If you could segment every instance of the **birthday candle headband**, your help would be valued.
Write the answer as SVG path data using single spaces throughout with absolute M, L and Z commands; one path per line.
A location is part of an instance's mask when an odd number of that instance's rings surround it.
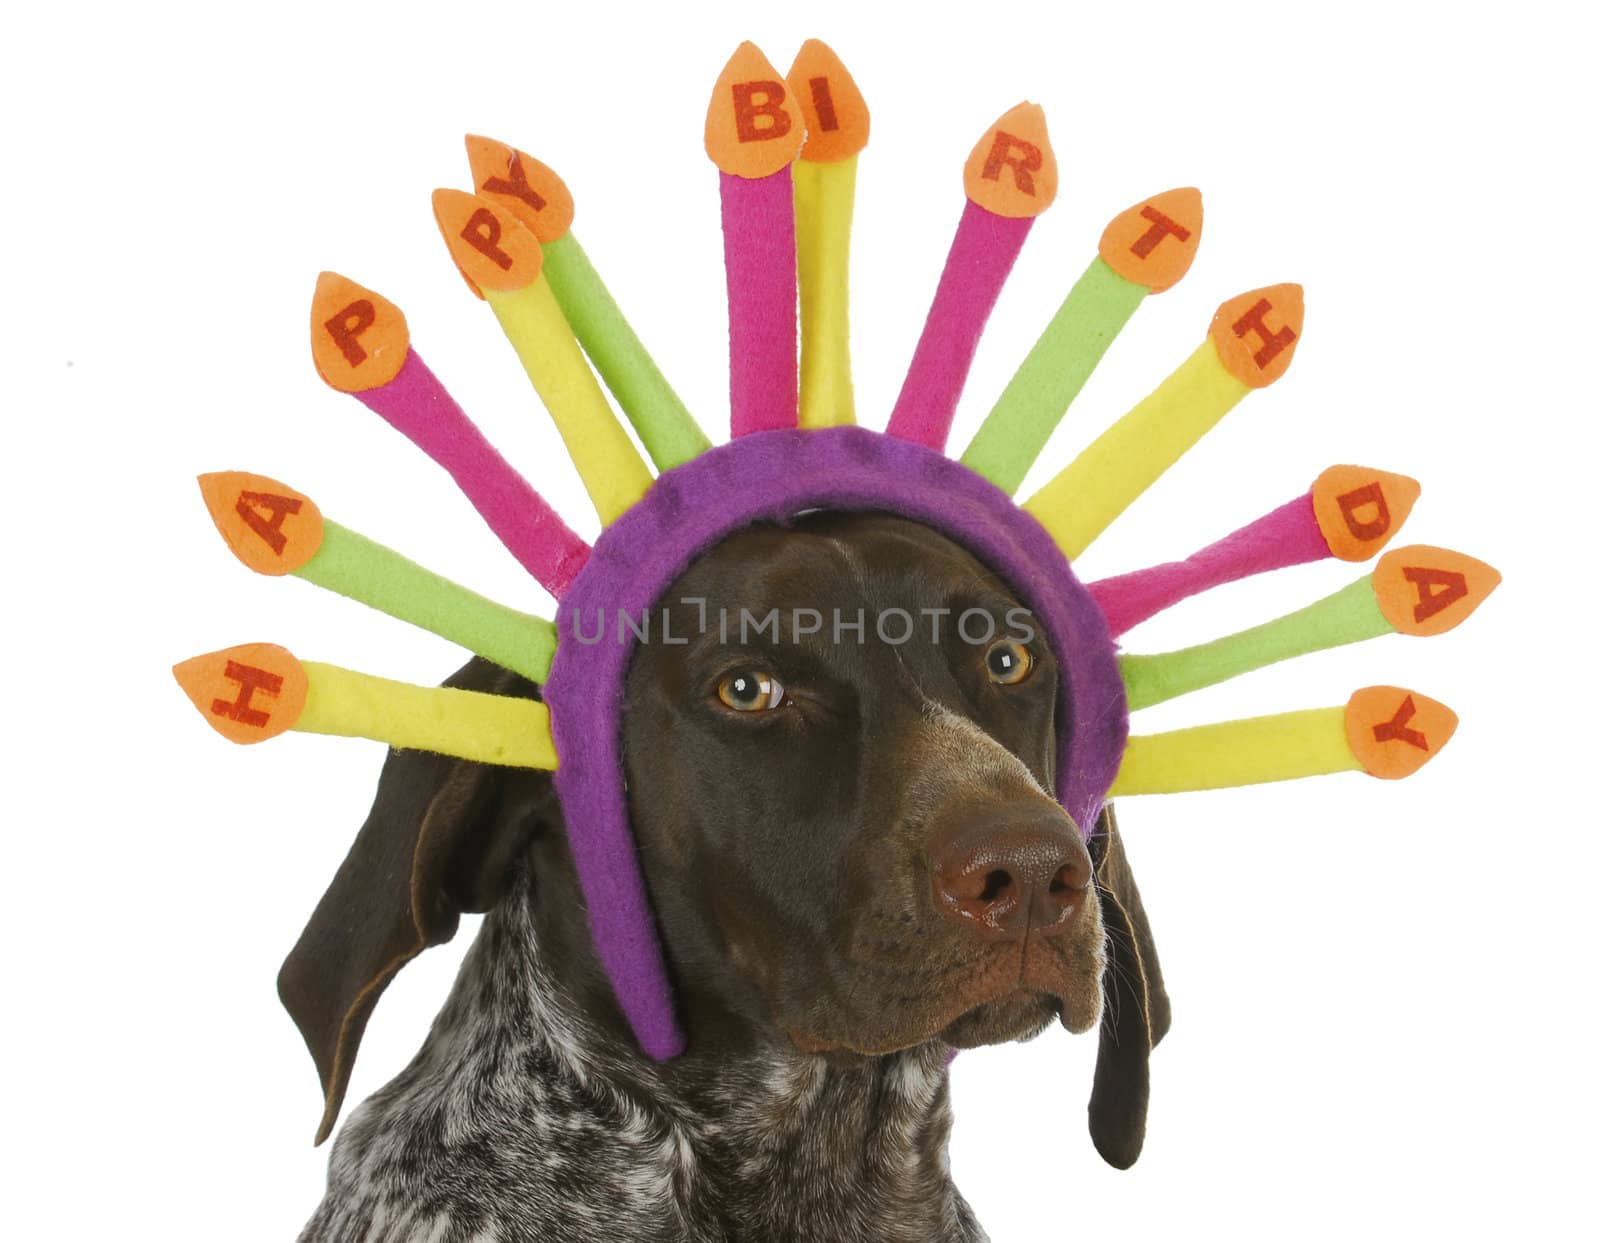
M 1300 287 L 1284 283 L 1225 300 L 1195 352 L 1020 508 L 1011 497 L 1113 339 L 1149 294 L 1168 289 L 1187 273 L 1201 236 L 1201 195 L 1190 188 L 1155 195 L 1120 215 L 957 463 L 942 451 L 983 327 L 1034 220 L 1055 198 L 1059 176 L 1040 107 L 1022 103 L 991 125 L 966 161 L 966 206 L 886 434 L 855 427 L 849 356 L 847 266 L 856 166 L 868 133 L 868 110 L 851 76 L 826 44 L 809 41 L 784 80 L 751 43 L 742 45 L 721 73 L 706 117 L 705 146 L 720 172 L 729 312 L 731 441 L 713 449 L 627 322 L 572 232 L 573 200 L 559 176 L 531 156 L 484 137 L 466 140 L 475 191 L 438 190 L 433 212 L 455 264 L 500 323 L 557 426 L 605 527 L 591 548 L 489 444 L 419 356 L 397 306 L 332 272 L 318 279 L 311 315 L 312 352 L 321 377 L 377 412 L 445 468 L 509 551 L 560 602 L 554 621 L 503 607 L 324 517 L 312 499 L 271 478 L 231 471 L 201 477 L 203 497 L 228 546 L 253 570 L 298 576 L 431 631 L 543 685 L 543 701 L 414 686 L 307 661 L 268 643 L 229 648 L 177 665 L 177 678 L 209 723 L 230 740 L 253 743 L 288 729 L 359 736 L 488 763 L 553 769 L 598 951 L 641 1047 L 664 1060 L 684 1047 L 626 812 L 619 709 L 633 638 L 598 645 L 567 640 L 584 609 L 643 616 L 693 558 L 736 529 L 820 507 L 898 512 L 963 543 L 1022 596 L 1058 657 L 1063 686 L 1058 798 L 1086 834 L 1109 797 L 1202 789 L 1353 770 L 1404 777 L 1438 752 L 1456 728 L 1450 709 L 1414 691 L 1382 685 L 1356 691 L 1346 704 L 1129 738 L 1128 713 L 1294 656 L 1389 633 L 1435 635 L 1463 621 L 1499 582 L 1495 570 L 1463 554 L 1421 545 L 1385 552 L 1372 573 L 1305 609 L 1206 644 L 1155 655 L 1119 655 L 1115 638 L 1161 610 L 1225 582 L 1328 557 L 1359 563 L 1380 554 L 1408 516 L 1420 487 L 1402 475 L 1354 466 L 1332 466 L 1307 491 L 1183 560 L 1083 585 L 1069 564 L 1240 400 L 1285 374 L 1304 329 Z M 660 473 L 654 479 L 613 412 L 596 371 Z M 330 1125 L 345 1084 L 336 1070 L 327 1088 Z

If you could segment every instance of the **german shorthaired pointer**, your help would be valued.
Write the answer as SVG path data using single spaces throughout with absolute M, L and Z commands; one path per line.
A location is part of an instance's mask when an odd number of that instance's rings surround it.
M 302 1236 L 308 1243 L 608 1241 L 819 1243 L 967 1241 L 986 1237 L 948 1175 L 948 1062 L 952 1049 L 1033 1037 L 1055 1019 L 1076 1033 L 1099 1023 L 1100 1052 L 1088 1117 L 1095 1144 L 1112 1165 L 1130 1165 L 1143 1142 L 1148 1052 L 1168 1027 L 1168 1009 L 1146 920 L 1109 810 L 1086 842 L 1051 795 L 1058 714 L 1052 652 L 1020 622 L 1019 602 L 965 551 L 924 527 L 889 515 L 811 513 L 783 529 L 750 528 L 700 557 L 666 598 L 678 634 L 687 618 L 713 619 L 690 644 L 641 644 L 626 683 L 625 746 L 634 829 L 689 1042 L 683 1057 L 658 1065 L 637 1051 L 595 954 L 549 775 L 407 752 L 389 756 L 370 818 L 280 977 L 281 994 L 305 1034 L 328 1093 L 323 1136 L 337 1115 L 361 1033 L 383 986 L 415 952 L 453 936 L 460 911 L 489 912 L 450 997 L 412 1065 L 355 1112 L 333 1146 L 327 1195 Z M 815 609 L 846 621 L 843 632 L 720 634 L 720 610 L 757 615 Z M 534 685 L 475 659 L 450 684 L 536 697 Z M 870 620 L 894 607 L 920 620 L 909 642 L 882 642 Z M 1000 639 L 974 646 L 950 622 L 971 609 L 990 613 Z

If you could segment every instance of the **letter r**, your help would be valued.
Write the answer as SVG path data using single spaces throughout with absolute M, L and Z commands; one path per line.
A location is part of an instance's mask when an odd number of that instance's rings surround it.
M 999 182 L 1002 168 L 1010 166 L 1017 190 L 1029 196 L 1036 196 L 1035 184 L 1032 174 L 1043 167 L 1043 153 L 1038 146 L 1003 131 L 997 130 L 981 174 L 983 179 Z

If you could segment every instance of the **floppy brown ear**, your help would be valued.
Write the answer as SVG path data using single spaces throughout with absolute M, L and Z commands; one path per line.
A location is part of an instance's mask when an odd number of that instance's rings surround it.
M 559 814 L 549 773 L 479 764 L 425 752 L 390 750 L 369 817 L 278 976 L 279 996 L 303 1035 L 318 1070 L 325 1095 L 325 1111 L 316 1136 L 318 1145 L 327 1138 L 339 1113 L 362 1034 L 380 995 L 402 966 L 426 948 L 446 942 L 455 934 L 461 913 L 487 911 L 504 898 L 513 869 L 541 826 Z M 477 657 L 445 682 L 447 686 L 538 699 L 535 684 Z
M 1170 1027 L 1170 1009 L 1149 925 L 1122 842 L 1113 808 L 1109 804 L 1103 811 L 1090 844 L 1106 937 L 1107 963 L 1104 976 L 1104 999 L 1094 1084 L 1089 1105 L 1089 1130 L 1096 1149 L 1110 1165 L 1125 1170 L 1137 1160 L 1144 1141 L 1149 1093 L 1149 1054 Z

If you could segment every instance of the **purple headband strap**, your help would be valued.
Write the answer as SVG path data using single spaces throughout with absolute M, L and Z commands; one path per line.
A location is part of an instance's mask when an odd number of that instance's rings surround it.
M 733 532 L 760 521 L 786 521 L 803 509 L 882 510 L 921 522 L 960 543 L 1004 579 L 1032 610 L 1059 660 L 1063 679 L 1058 795 L 1083 832 L 1090 832 L 1120 764 L 1129 726 L 1124 691 L 1105 618 L 1048 534 L 1006 494 L 964 466 L 918 444 L 856 427 L 760 432 L 736 439 L 662 475 L 642 500 L 601 534 L 590 559 L 562 599 L 557 616 L 559 644 L 545 689 L 560 765 L 555 777 L 599 955 L 642 1049 L 660 1061 L 677 1055 L 685 1046 L 629 822 L 622 765 L 620 706 L 633 640 L 585 644 L 576 641 L 573 618 L 618 609 L 637 617 L 650 609 L 695 556 Z

